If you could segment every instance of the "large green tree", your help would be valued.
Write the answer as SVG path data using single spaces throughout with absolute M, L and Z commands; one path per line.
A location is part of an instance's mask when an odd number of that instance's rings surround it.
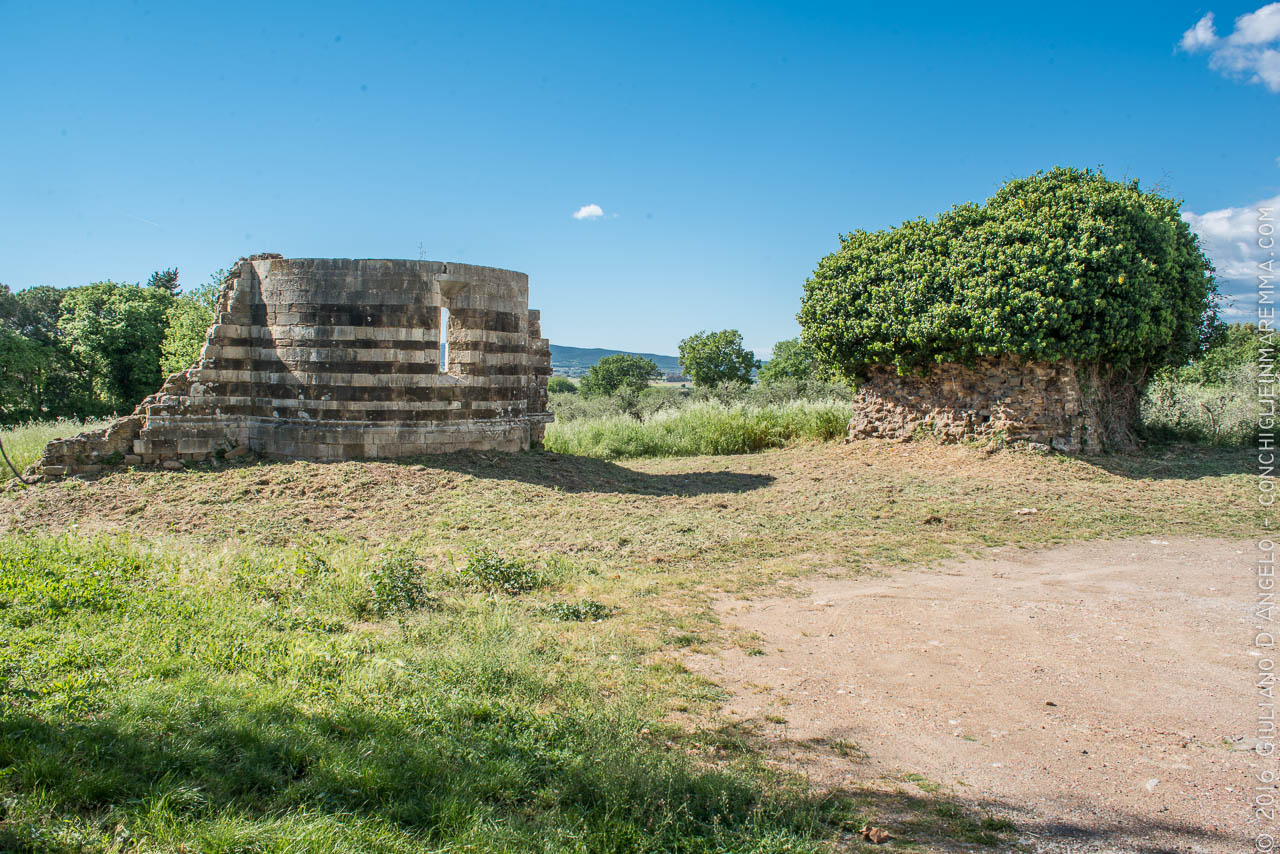
M 652 360 L 639 356 L 628 354 L 615 354 L 601 359 L 586 372 L 579 384 L 579 390 L 584 397 L 594 397 L 611 395 L 619 391 L 628 391 L 637 393 L 648 387 L 649 381 L 658 379 L 662 376 L 656 364 Z
M 971 363 L 981 357 L 998 356 L 1045 362 L 1073 360 L 1084 368 L 1108 438 L 1123 440 L 1136 416 L 1136 400 L 1154 369 L 1183 364 L 1203 350 L 1216 323 L 1213 269 L 1180 213 L 1180 203 L 1131 182 L 1116 182 L 1093 170 L 1058 168 L 1007 183 L 983 205 L 965 203 L 931 221 L 917 220 L 880 232 L 858 231 L 842 236 L 839 250 L 822 259 L 806 286 L 799 318 L 805 342 L 840 373 L 854 379 L 870 365 L 894 365 L 901 371 L 922 370 L 941 362 Z
M 39 286 L 12 294 L 7 286 L 0 285 L 0 424 L 77 415 L 92 401 L 89 389 L 58 329 L 62 298 L 65 292 L 51 287 Z
M 777 342 L 774 347 L 771 358 L 760 367 L 758 374 L 761 385 L 773 385 L 781 382 L 790 381 L 802 384 L 821 378 L 823 370 L 819 363 L 816 351 L 799 339 L 788 339 Z
M 167 326 L 167 312 L 173 302 L 173 296 L 163 289 L 105 281 L 70 290 L 64 295 L 58 328 L 91 389 L 99 412 L 125 411 L 159 388 L 160 380 L 160 350 Z
M 207 283 L 177 296 L 167 312 L 167 329 L 161 345 L 161 373 L 167 375 L 190 368 L 197 359 L 204 344 L 209 327 L 213 324 L 216 304 L 221 293 L 223 281 L 228 273 L 224 270 L 216 271 Z
M 162 289 L 172 295 L 176 295 L 179 290 L 179 273 L 177 268 L 168 268 L 164 270 L 156 271 L 148 278 L 147 286 Z
M 741 333 L 737 330 L 723 330 L 716 332 L 701 332 L 684 339 L 679 346 L 679 358 L 683 371 L 693 382 L 695 386 L 708 387 L 726 383 L 750 384 L 754 370 L 761 365 L 752 351 L 745 349 Z

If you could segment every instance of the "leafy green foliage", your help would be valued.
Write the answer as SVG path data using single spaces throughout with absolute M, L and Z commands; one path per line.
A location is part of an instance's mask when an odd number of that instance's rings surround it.
M 178 284 L 176 268 L 154 272 L 146 286 L 102 282 L 65 290 L 41 286 L 14 293 L 0 284 L 0 425 L 65 418 L 94 418 L 128 410 L 158 388 L 163 375 L 192 366 L 204 342 L 226 271 L 216 272 L 210 282 L 186 293 L 174 294 Z
M 186 370 L 195 363 L 204 344 L 209 327 L 213 324 L 216 303 L 221 293 L 223 281 L 227 274 L 225 270 L 219 270 L 213 274 L 210 281 L 188 293 L 177 295 L 167 314 L 167 328 L 161 346 L 161 373 L 167 375 Z
M 1244 367 L 1257 367 L 1262 340 L 1260 331 L 1256 324 L 1221 324 L 1212 331 L 1206 351 L 1189 363 L 1176 369 L 1175 376 L 1178 381 L 1186 383 L 1222 385 L 1230 383 Z
M 578 394 L 578 387 L 573 381 L 566 377 L 557 376 L 553 376 L 548 379 L 547 390 L 549 394 Z
M 1043 361 L 1074 359 L 1133 369 L 1136 374 L 1163 365 L 1184 363 L 1200 351 L 1215 321 L 1212 268 L 1172 199 L 1140 190 L 1137 182 L 1117 183 L 1092 170 L 1059 168 L 1007 183 L 983 205 L 963 204 L 940 215 L 936 221 L 915 220 L 882 232 L 858 231 L 842 236 L 840 249 L 821 260 L 806 286 L 799 318 L 805 342 L 845 377 L 854 378 L 868 364 L 893 364 L 903 370 L 922 369 L 935 362 L 971 362 L 979 357 L 1008 355 Z
M 788 339 L 776 343 L 771 358 L 763 364 L 759 371 L 759 379 L 762 385 L 771 385 L 788 380 L 805 382 L 818 377 L 819 371 L 816 351 L 799 339 Z
M 685 374 L 699 387 L 708 387 L 726 383 L 750 384 L 753 371 L 761 365 L 752 352 L 745 349 L 741 333 L 736 330 L 724 330 L 716 332 L 700 332 L 685 339 L 679 344 L 679 359 Z
M 460 571 L 463 578 L 481 589 L 493 593 L 502 593 L 515 596 L 545 587 L 550 582 L 545 573 L 536 565 L 528 561 L 503 555 L 490 549 L 478 548 L 468 554 L 467 565 Z
M 780 402 L 790 399 L 804 398 L 817 400 L 848 397 L 851 391 L 849 385 L 835 376 L 827 365 L 820 360 L 814 348 L 799 339 L 790 339 L 777 342 L 770 360 L 761 367 L 758 374 L 761 388 L 766 394 L 773 393 L 778 397 L 770 402 Z
M 13 294 L 4 286 L 0 286 L 0 423 L 14 424 L 26 421 L 53 419 L 93 410 L 91 395 L 83 376 L 58 330 L 63 292 L 50 287 L 35 287 Z
M 179 289 L 179 274 L 177 268 L 168 268 L 164 270 L 153 272 L 149 278 L 147 284 L 148 287 L 157 288 L 163 290 L 171 295 L 176 295 Z
M 174 299 L 166 290 L 106 281 L 68 291 L 62 301 L 58 328 L 76 362 L 82 369 L 95 399 L 103 412 L 129 410 L 160 385 L 160 349 L 167 326 L 167 313 Z
M 359 617 L 369 614 L 379 617 L 416 610 L 431 603 L 431 599 L 424 585 L 421 566 L 413 555 L 401 552 L 383 558 L 370 569 L 367 578 L 367 596 L 356 609 Z
M 626 354 L 619 354 L 603 358 L 589 369 L 582 379 L 579 388 L 584 397 L 594 397 L 613 394 L 621 390 L 640 391 L 647 387 L 649 382 L 661 378 L 661 374 L 655 363 L 647 358 Z
M 615 609 L 593 599 L 589 599 L 579 602 L 555 602 L 548 606 L 546 610 L 554 619 L 564 622 L 598 622 L 613 615 Z

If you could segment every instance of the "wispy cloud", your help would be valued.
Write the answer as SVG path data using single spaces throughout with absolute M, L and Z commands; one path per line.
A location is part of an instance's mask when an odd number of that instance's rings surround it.
M 1234 21 L 1234 28 L 1227 36 L 1219 36 L 1215 28 L 1213 12 L 1208 13 L 1184 33 L 1179 43 L 1180 49 L 1189 52 L 1208 52 L 1210 67 L 1229 75 L 1246 77 L 1251 82 L 1263 84 L 1273 92 L 1280 92 L 1280 2 L 1274 2 L 1239 17 Z
M 1274 248 L 1259 247 L 1259 208 L 1270 208 L 1272 217 L 1280 216 L 1280 195 L 1241 207 L 1230 207 L 1199 214 L 1185 210 L 1182 217 L 1200 238 L 1202 247 L 1214 264 L 1220 288 L 1224 296 L 1223 315 L 1228 319 L 1245 319 L 1252 313 L 1244 302 L 1256 287 L 1260 264 L 1270 259 Z
M 164 228 L 160 224 L 144 218 L 125 212 L 123 215 L 127 217 L 151 226 L 162 229 Z
M 604 216 L 604 210 L 597 204 L 592 203 L 583 206 L 573 213 L 572 217 L 577 220 L 584 220 L 600 218 Z

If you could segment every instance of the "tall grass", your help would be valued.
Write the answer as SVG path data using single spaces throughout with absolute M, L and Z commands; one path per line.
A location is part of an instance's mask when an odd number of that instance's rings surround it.
M 783 446 L 801 440 L 830 440 L 843 435 L 849 415 L 847 403 L 839 401 L 794 401 L 777 405 L 725 404 L 707 401 L 675 409 L 662 410 L 642 421 L 627 415 L 612 415 L 553 423 L 546 433 L 546 447 L 554 452 L 608 459 L 635 457 L 742 454 Z
M 83 432 L 103 429 L 111 422 L 107 420 L 82 420 L 63 418 L 57 420 L 34 422 L 30 422 L 0 429 L 0 440 L 9 458 L 19 470 L 23 470 L 38 459 L 45 445 L 51 440 L 70 436 Z

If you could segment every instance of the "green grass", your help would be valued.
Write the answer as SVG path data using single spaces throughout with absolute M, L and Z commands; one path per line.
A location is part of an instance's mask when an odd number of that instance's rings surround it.
M 1121 535 L 1247 536 L 1260 525 L 1246 460 L 1236 451 L 1184 448 L 1166 454 L 1082 459 L 919 443 L 806 444 L 755 455 L 649 459 L 626 464 L 549 453 L 452 455 L 409 462 L 265 463 L 164 473 L 121 470 L 89 482 L 73 479 L 0 494 L 0 851 L 178 852 L 533 851 L 818 851 L 864 819 L 890 828 L 904 843 L 1008 836 L 946 792 L 816 794 L 761 762 L 770 744 L 726 730 L 716 718 L 719 691 L 683 668 L 686 651 L 759 644 L 733 634 L 712 605 L 723 591 L 747 591 L 804 577 L 925 566 L 1002 545 L 1030 546 Z M 133 540 L 103 538 L 122 529 L 135 532 Z
M 59 419 L 51 421 L 33 422 L 0 429 L 0 441 L 13 465 L 22 471 L 38 459 L 45 445 L 51 440 L 71 436 L 82 432 L 104 429 L 110 422 L 106 420 L 92 421 L 81 421 L 74 419 Z M 6 467 L 1 467 L 6 476 L 11 474 Z
M 564 669 L 563 622 L 512 595 L 475 593 L 452 567 L 433 567 L 361 548 L 192 555 L 116 540 L 18 538 L 0 545 L 0 851 L 33 851 L 369 852 L 472 851 L 810 851 L 858 816 L 845 800 L 816 797 L 762 770 L 749 756 L 710 764 L 690 756 L 683 734 L 657 722 L 635 692 L 603 692 L 591 669 Z M 388 562 L 405 585 L 438 597 L 429 609 L 417 595 L 390 597 L 398 624 L 356 622 L 383 607 Z M 642 667 L 621 638 L 600 636 L 599 623 L 572 624 L 620 651 L 629 669 Z
M 828 441 L 844 435 L 849 415 L 848 403 L 838 401 L 794 401 L 776 405 L 724 404 L 703 402 L 661 411 L 641 421 L 626 415 L 585 418 L 549 425 L 545 439 L 546 447 L 554 452 L 606 459 L 649 457 L 742 454 L 780 447 L 802 440 Z

